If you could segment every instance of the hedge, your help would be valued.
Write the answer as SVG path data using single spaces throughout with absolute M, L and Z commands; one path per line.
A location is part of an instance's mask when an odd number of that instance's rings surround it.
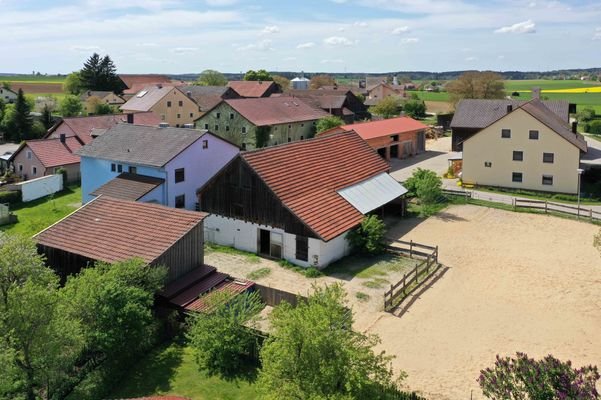
M 601 120 L 593 120 L 588 123 L 588 132 L 592 134 L 601 135 Z
M 0 203 L 5 203 L 14 204 L 22 201 L 21 192 L 19 191 L 0 191 Z

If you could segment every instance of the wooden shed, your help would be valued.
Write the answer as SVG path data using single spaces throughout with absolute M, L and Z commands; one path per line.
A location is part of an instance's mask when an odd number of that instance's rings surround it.
M 203 213 L 165 207 L 160 205 L 121 200 L 108 197 L 100 196 L 63 219 L 34 236 L 40 252 L 46 255 L 48 265 L 54 269 L 64 278 L 97 261 L 112 263 L 137 257 L 142 259 L 151 265 L 162 265 L 168 268 L 168 283 L 203 265 L 204 255 L 203 221 L 207 214 Z

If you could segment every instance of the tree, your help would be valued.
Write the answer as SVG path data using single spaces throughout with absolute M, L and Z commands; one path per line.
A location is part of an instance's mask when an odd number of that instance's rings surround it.
M 243 79 L 246 81 L 273 81 L 273 79 L 271 75 L 265 70 L 261 69 L 256 71 L 252 70 L 247 71 Z
M 69 94 L 75 95 L 80 94 L 83 85 L 80 72 L 76 71 L 69 74 L 65 79 L 63 86 L 63 91 Z
M 334 78 L 329 75 L 321 74 L 322 75 L 317 75 L 313 76 L 310 80 L 310 88 L 313 89 L 318 89 L 324 86 L 332 86 L 336 84 L 336 82 Z
M 220 72 L 215 70 L 208 69 L 203 71 L 202 71 L 199 77 L 195 83 L 195 85 L 204 86 L 226 86 L 228 82 L 227 78 Z
M 33 118 L 31 115 L 31 106 L 25 97 L 22 89 L 19 89 L 17 98 L 14 105 L 14 113 L 12 117 L 13 118 L 10 124 L 14 130 L 12 133 L 8 132 L 11 139 L 15 142 L 20 142 L 21 140 L 30 138 L 32 132 Z
M 418 168 L 403 184 L 410 194 L 417 197 L 422 207 L 420 213 L 423 216 L 428 216 L 435 212 L 434 206 L 440 199 L 442 195 L 442 180 L 434 171 Z
M 67 95 L 61 100 L 60 105 L 60 112 L 63 117 L 70 117 L 79 115 L 83 111 L 83 107 L 80 98 L 74 95 Z
M 481 371 L 478 380 L 483 393 L 487 398 L 512 400 L 533 399 L 546 400 L 563 399 L 582 400 L 597 399 L 599 395 L 596 388 L 596 383 L 600 377 L 596 366 L 587 366 L 577 369 L 573 368 L 570 361 L 563 362 L 550 355 L 540 360 L 531 359 L 525 353 L 517 353 L 515 358 L 497 356 L 495 366 Z
M 347 238 L 352 247 L 361 253 L 368 254 L 380 254 L 384 249 L 384 244 L 385 226 L 382 220 L 377 215 L 371 215 L 363 218 L 360 226 L 350 231 Z
M 404 104 L 403 109 L 405 114 L 413 118 L 424 118 L 426 115 L 426 106 L 424 101 L 418 100 L 409 100 Z
M 390 368 L 391 358 L 382 352 L 376 354 L 372 348 L 380 342 L 376 335 L 367 335 L 352 330 L 353 317 L 351 311 L 345 307 L 345 291 L 339 283 L 325 288 L 316 286 L 306 302 L 301 300 L 295 308 L 284 302 L 274 308 L 270 316 L 272 331 L 260 351 L 262 366 L 257 380 L 266 400 L 292 399 L 382 399 L 382 388 L 397 388 L 398 381 L 393 380 L 393 374 Z
M 386 119 L 398 116 L 402 108 L 400 98 L 396 96 L 387 96 L 381 100 L 375 105 L 369 108 L 369 111 L 373 114 L 378 115 Z
M 105 103 L 101 103 L 97 104 L 93 112 L 97 115 L 107 115 L 113 113 L 113 109 L 109 104 Z
M 124 89 L 124 85 L 120 78 L 116 75 L 116 68 L 113 62 L 107 54 L 102 58 L 96 52 L 84 63 L 84 67 L 80 70 L 81 87 L 89 90 L 108 91 L 120 92 Z
M 455 105 L 460 99 L 502 99 L 505 95 L 503 79 L 501 75 L 488 71 L 483 72 L 467 72 L 461 75 L 457 80 L 449 82 L 446 87 L 452 101 Z
M 316 125 L 316 129 L 317 133 L 320 133 L 333 128 L 338 127 L 344 124 L 343 120 L 337 116 L 329 116 L 321 118 L 317 121 Z
M 53 125 L 54 123 L 54 119 L 52 116 L 52 110 L 50 106 L 49 106 L 47 102 L 44 106 L 42 111 L 41 122 L 46 130 L 50 129 Z
M 290 88 L 290 83 L 291 83 L 289 79 L 283 76 L 279 75 L 273 75 L 272 78 L 275 83 L 279 86 L 282 91 L 284 91 Z
M 241 372 L 248 363 L 248 355 L 253 346 L 257 346 L 257 337 L 250 329 L 254 324 L 257 316 L 264 306 L 258 292 L 247 292 L 238 295 L 225 292 L 216 292 L 204 297 L 210 308 L 207 313 L 190 315 L 187 337 L 191 346 L 194 350 L 196 362 L 201 369 L 206 371 L 211 375 L 217 374 L 226 377 L 231 377 Z

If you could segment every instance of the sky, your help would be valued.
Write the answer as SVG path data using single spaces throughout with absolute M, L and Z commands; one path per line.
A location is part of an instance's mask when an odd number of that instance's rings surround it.
M 214 69 L 224 72 L 237 72 L 262 68 L 272 71 L 337 72 L 449 71 L 466 69 L 540 71 L 568 68 L 601 67 L 601 0 L 562 1 L 516 0 L 270 0 L 260 1 L 226 0 L 0 0 L 0 72 L 29 73 L 33 70 L 51 74 L 76 71 L 92 53 L 109 54 L 121 73 L 196 73 L 206 69 Z

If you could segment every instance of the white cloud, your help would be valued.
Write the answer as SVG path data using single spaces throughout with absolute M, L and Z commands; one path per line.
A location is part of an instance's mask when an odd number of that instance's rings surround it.
M 409 38 L 405 38 L 401 40 L 402 43 L 406 43 L 407 44 L 411 43 L 415 43 L 419 42 L 419 38 L 413 37 Z
M 302 43 L 297 45 L 296 48 L 299 49 L 303 49 L 312 48 L 316 45 L 315 44 L 314 42 L 305 42 L 307 43 Z
M 98 52 L 102 49 L 98 46 L 88 45 L 89 46 L 81 45 L 73 45 L 75 46 L 71 46 L 71 50 L 83 53 Z
M 280 31 L 279 27 L 275 25 L 270 25 L 272 26 L 265 26 L 261 32 L 263 34 L 270 34 L 279 33 Z
M 500 60 L 506 59 L 505 58 L 505 56 L 503 55 L 499 55 L 496 57 Z
M 178 55 L 186 55 L 196 53 L 194 52 L 198 51 L 198 48 L 194 47 L 177 47 L 169 50 L 171 51 L 171 52 Z
M 535 2 L 530 2 L 528 5 L 529 8 L 533 8 L 536 7 L 537 3 Z
M 395 35 L 399 35 L 410 32 L 410 28 L 407 26 L 403 26 L 393 29 L 391 33 Z
M 238 47 L 237 49 L 239 50 L 246 51 L 250 50 L 263 51 L 271 51 L 275 49 L 270 45 L 272 45 L 272 41 L 268 39 L 264 39 L 256 43 L 252 43 L 247 45 Z
M 353 26 L 358 27 L 366 27 L 369 25 L 366 22 L 362 21 L 356 21 L 358 22 L 354 22 Z
M 329 0 L 331 1 L 338 4 L 343 4 L 347 2 L 349 0 Z
M 494 31 L 496 33 L 515 33 L 519 34 L 532 33 L 536 33 L 536 27 L 535 23 L 531 20 L 521 22 L 508 26 L 502 27 Z
M 233 5 L 237 3 L 237 0 L 205 0 L 205 3 L 210 6 L 219 7 L 229 6 Z
M 468 56 L 470 57 L 466 57 L 465 60 L 468 61 L 476 61 L 478 58 L 474 56 Z
M 596 28 L 592 39 L 595 40 L 601 40 L 601 27 L 597 27 L 599 28 Z
M 337 29 L 338 30 L 336 31 L 343 32 L 347 29 L 344 27 L 340 27 Z
M 287 57 L 283 59 L 285 60 L 283 61 L 294 61 L 298 59 L 295 57 Z
M 326 38 L 323 40 L 324 44 L 331 46 L 351 46 L 357 43 L 357 41 L 353 41 L 345 37 L 339 36 L 333 36 Z

